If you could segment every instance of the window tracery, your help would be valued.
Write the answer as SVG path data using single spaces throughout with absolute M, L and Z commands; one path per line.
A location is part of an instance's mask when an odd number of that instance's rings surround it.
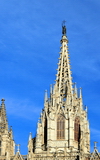
M 80 121 L 79 117 L 76 117 L 74 124 L 74 140 L 79 142 L 80 138 Z
M 63 116 L 59 115 L 57 119 L 57 140 L 60 140 L 65 139 L 65 120 Z

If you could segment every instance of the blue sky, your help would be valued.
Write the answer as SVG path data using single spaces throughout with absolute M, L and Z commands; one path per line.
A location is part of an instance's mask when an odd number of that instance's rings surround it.
M 45 89 L 49 90 L 49 86 L 54 83 L 58 59 L 60 50 L 61 28 L 62 21 L 66 20 L 67 31 L 67 35 L 69 40 L 69 52 L 70 52 L 73 80 L 73 82 L 77 82 L 77 86 L 83 88 L 83 95 L 84 105 L 88 105 L 88 117 L 90 122 L 91 136 L 91 150 L 93 150 L 93 142 L 97 140 L 99 150 L 100 152 L 100 124 L 99 126 L 100 118 L 100 0 L 86 0 L 82 1 L 78 0 L 62 0 L 56 1 L 36 0 L 37 1 L 29 0 L 5 0 L 0 2 L 0 97 L 5 99 L 6 106 L 9 125 L 13 126 L 14 138 L 15 142 L 21 145 L 21 154 L 27 154 L 27 146 L 29 133 L 32 132 L 33 137 L 36 132 L 36 124 L 43 106 L 44 100 L 44 93 Z

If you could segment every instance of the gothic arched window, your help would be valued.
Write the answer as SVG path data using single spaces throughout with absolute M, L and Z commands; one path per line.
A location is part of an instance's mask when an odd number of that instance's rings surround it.
M 79 142 L 80 138 L 80 120 L 77 116 L 74 123 L 74 140 Z
M 58 140 L 65 139 L 65 121 L 64 117 L 60 115 L 59 117 L 58 115 L 57 122 L 57 138 Z

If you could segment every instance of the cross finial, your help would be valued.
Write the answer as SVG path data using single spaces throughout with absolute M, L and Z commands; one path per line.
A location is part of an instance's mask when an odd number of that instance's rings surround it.
M 65 20 L 62 22 L 62 26 L 65 26 L 66 21 Z

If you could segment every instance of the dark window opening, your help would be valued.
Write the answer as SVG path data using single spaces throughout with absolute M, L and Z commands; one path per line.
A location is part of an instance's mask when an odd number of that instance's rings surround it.
M 45 148 L 43 149 L 47 150 L 47 118 L 45 118 L 44 125 L 44 146 Z

